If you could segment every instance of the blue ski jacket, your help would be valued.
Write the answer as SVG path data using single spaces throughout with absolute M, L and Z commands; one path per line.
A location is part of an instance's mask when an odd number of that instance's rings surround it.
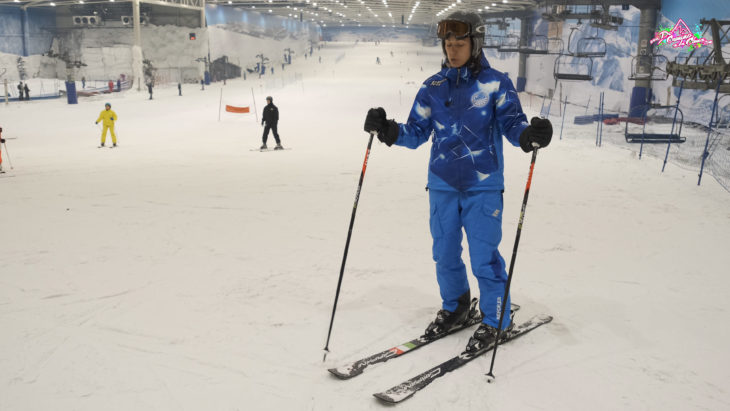
M 455 68 L 444 67 L 440 72 L 427 79 L 422 85 L 416 97 L 407 122 L 399 125 L 399 134 L 395 144 L 414 149 L 427 141 L 433 135 L 428 177 L 428 188 L 436 190 L 461 191 L 504 190 L 503 161 L 503 134 L 513 146 L 519 146 L 519 136 L 528 125 L 527 119 L 521 108 L 517 93 L 510 79 L 505 74 L 491 68 L 482 52 L 481 57 L 481 69 L 477 74 L 467 67 Z

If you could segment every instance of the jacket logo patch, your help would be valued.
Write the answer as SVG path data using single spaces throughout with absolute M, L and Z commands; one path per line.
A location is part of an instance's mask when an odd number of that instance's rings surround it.
M 444 80 L 435 81 L 435 80 L 431 82 L 431 85 L 434 86 L 439 86 L 443 84 L 443 83 L 447 81 L 447 79 L 442 79 Z
M 489 95 L 485 93 L 482 91 L 478 91 L 472 95 L 471 100 L 472 105 L 479 108 L 484 107 L 488 104 L 489 100 Z

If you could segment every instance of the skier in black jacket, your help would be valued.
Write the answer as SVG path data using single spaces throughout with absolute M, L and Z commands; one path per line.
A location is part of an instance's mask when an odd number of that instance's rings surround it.
M 269 130 L 273 132 L 274 137 L 276 141 L 276 145 L 275 150 L 283 150 L 277 130 L 277 125 L 279 117 L 278 108 L 273 104 L 273 100 L 271 96 L 266 96 L 267 105 L 264 107 L 262 119 L 262 125 L 265 125 L 262 139 L 263 143 L 260 149 L 264 150 L 268 148 L 266 143 L 268 138 Z

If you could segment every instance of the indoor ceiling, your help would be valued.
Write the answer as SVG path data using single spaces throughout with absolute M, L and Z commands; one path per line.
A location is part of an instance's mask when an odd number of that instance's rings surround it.
M 216 0 L 207 2 L 211 4 L 230 4 L 245 8 L 256 7 L 257 11 L 296 18 L 301 14 L 301 19 L 317 22 L 321 24 L 351 26 L 355 25 L 393 27 L 429 25 L 456 10 L 471 10 L 483 13 L 517 11 L 535 8 L 538 2 L 534 0 L 377 0 L 303 0 L 299 1 L 283 0 Z
M 322 25 L 404 27 L 430 25 L 452 12 L 458 10 L 471 10 L 486 14 L 518 11 L 535 8 L 538 0 L 357 0 L 207 0 L 206 4 L 216 4 L 254 10 L 261 13 L 276 15 L 315 22 Z M 54 0 L 0 0 L 0 4 L 34 7 L 61 7 L 73 4 L 90 4 L 114 1 Z M 188 6 L 199 4 L 203 0 L 148 0 L 146 3 Z M 117 3 L 125 2 L 117 0 Z

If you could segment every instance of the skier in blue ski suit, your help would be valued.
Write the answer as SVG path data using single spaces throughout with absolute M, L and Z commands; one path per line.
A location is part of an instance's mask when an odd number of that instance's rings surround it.
M 365 131 L 378 131 L 378 138 L 389 146 L 393 144 L 414 149 L 425 143 L 433 135 L 428 175 L 428 185 L 430 205 L 430 228 L 433 239 L 433 255 L 443 308 L 427 329 L 426 334 L 437 335 L 455 327 L 466 321 L 469 308 L 470 294 L 465 265 L 462 260 L 462 226 L 467 233 L 472 269 L 480 288 L 479 307 L 483 315 L 483 325 L 477 331 L 496 333 L 501 311 L 505 310 L 502 329 L 510 327 L 510 301 L 503 301 L 507 277 L 504 260 L 497 249 L 503 235 L 501 231 L 504 183 L 503 136 L 513 145 L 522 147 L 525 152 L 533 151 L 533 143 L 545 148 L 553 132 L 549 120 L 533 118 L 532 125 L 528 123 L 511 80 L 503 73 L 491 68 L 481 49 L 484 34 L 474 30 L 481 25 L 480 17 L 472 13 L 457 12 L 439 23 L 439 32 L 447 59 L 440 72 L 427 79 L 420 87 L 407 122 L 399 124 L 386 118 L 385 109 L 370 109 L 365 124 Z M 448 41 L 464 41 L 471 41 L 471 50 L 467 42 L 468 63 L 454 67 L 447 52 Z M 455 31 L 459 32 L 459 22 L 468 24 L 468 34 L 447 32 L 448 27 L 441 28 L 442 22 L 455 22 Z

